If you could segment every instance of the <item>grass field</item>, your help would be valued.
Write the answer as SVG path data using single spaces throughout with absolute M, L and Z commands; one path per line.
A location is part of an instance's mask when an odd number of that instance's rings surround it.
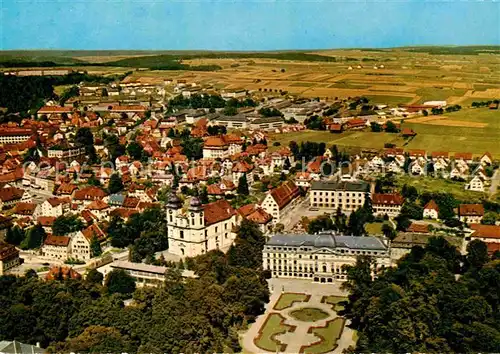
M 347 299 L 346 297 L 331 295 L 327 296 L 324 296 L 321 301 L 323 303 L 325 303 L 333 305 L 332 308 L 335 312 L 342 310 L 344 306 L 340 305 L 339 306 L 339 302 L 346 301 Z
M 365 225 L 365 229 L 369 235 L 382 235 L 382 227 L 385 223 L 389 223 L 387 222 L 372 222 L 374 223 L 369 223 Z
M 326 327 L 312 327 L 310 331 L 322 340 L 310 346 L 303 348 L 304 349 L 303 353 L 309 354 L 313 354 L 325 353 L 333 351 L 337 346 L 337 342 L 340 338 L 342 334 L 345 323 L 345 318 L 338 317 L 328 322 L 327 323 Z
M 309 299 L 309 295 L 298 293 L 283 293 L 278 300 L 274 306 L 274 310 L 280 311 L 287 308 L 291 307 L 295 302 L 307 302 Z
M 397 182 L 398 186 L 401 187 L 406 184 L 413 186 L 417 189 L 419 193 L 428 192 L 444 192 L 452 194 L 458 201 L 479 202 L 485 198 L 485 193 L 470 191 L 464 189 L 465 183 L 461 182 L 457 182 L 447 179 L 427 177 L 412 177 L 407 175 L 398 177 Z
M 290 316 L 296 319 L 297 320 L 305 322 L 313 322 L 328 318 L 329 314 L 320 309 L 316 308 L 312 308 L 306 307 L 307 308 L 303 308 L 295 310 L 290 313 Z
M 274 338 L 276 335 L 283 334 L 289 331 L 293 331 L 295 327 L 284 324 L 284 317 L 277 313 L 270 313 L 267 318 L 266 321 L 259 331 L 259 336 L 254 339 L 254 343 L 261 349 L 273 352 L 283 351 L 286 349 L 286 345 L 280 342 Z

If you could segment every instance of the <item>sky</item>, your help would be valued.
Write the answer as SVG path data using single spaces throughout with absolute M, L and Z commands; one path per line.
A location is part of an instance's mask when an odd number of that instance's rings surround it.
M 258 0 L 60 0 L 0 0 L 0 49 L 129 49 L 184 50 L 251 50 L 352 48 L 363 47 L 393 47 L 415 45 L 447 45 L 500 44 L 500 0 L 473 1 L 469 0 L 434 1 L 412 0 L 329 0 L 272 1 Z

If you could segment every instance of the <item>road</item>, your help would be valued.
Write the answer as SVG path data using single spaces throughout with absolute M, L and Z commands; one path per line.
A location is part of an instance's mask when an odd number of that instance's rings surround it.
M 499 184 L 500 184 L 500 169 L 496 169 L 494 174 L 493 175 L 491 180 L 491 184 L 489 190 L 490 196 L 494 195 L 497 192 Z

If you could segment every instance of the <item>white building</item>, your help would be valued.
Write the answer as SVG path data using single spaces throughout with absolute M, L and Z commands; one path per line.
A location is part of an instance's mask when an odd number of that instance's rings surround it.
M 400 194 L 386 194 L 374 193 L 372 197 L 372 207 L 374 214 L 380 216 L 387 215 L 390 217 L 395 217 L 400 214 L 404 199 Z
M 45 240 L 42 249 L 42 256 L 58 260 L 63 260 L 63 261 L 68 259 L 70 254 L 70 244 L 71 238 L 67 236 L 57 236 L 49 235 Z
M 481 221 L 484 215 L 484 206 L 481 204 L 460 204 L 458 207 L 458 216 L 460 221 L 470 224 L 477 224 L 481 223 Z
M 316 181 L 311 183 L 310 204 L 311 208 L 326 209 L 334 212 L 338 207 L 344 212 L 348 212 L 353 211 L 363 206 L 365 199 L 365 194 L 369 192 L 369 185 L 365 182 L 361 181 L 351 182 Z
M 29 129 L 17 128 L 2 128 L 4 129 L 0 129 L 0 144 L 11 144 L 20 143 L 26 141 L 31 137 L 32 133 L 33 132 Z
M 264 199 L 261 204 L 261 207 L 269 214 L 273 216 L 272 224 L 280 223 L 280 217 L 286 207 L 295 199 L 300 195 L 300 191 L 293 181 L 287 181 L 280 186 L 267 193 L 266 197 Z
M 167 219 L 169 250 L 170 253 L 183 257 L 193 257 L 217 249 L 227 251 L 232 244 L 236 235 L 232 230 L 237 223 L 237 213 L 226 200 L 221 200 L 202 206 L 200 200 L 195 197 L 191 199 L 187 212 L 183 212 L 181 202 L 175 194 L 172 194 L 168 200 L 167 209 Z
M 437 220 L 439 216 L 439 208 L 437 204 L 434 200 L 430 200 L 424 207 L 423 212 L 423 217 Z
M 482 178 L 481 177 L 476 175 L 470 180 L 468 184 L 466 184 L 465 189 L 468 190 L 482 192 L 484 192 L 485 188 L 485 184 Z
M 355 265 L 357 256 L 365 255 L 374 257 L 376 269 L 390 266 L 390 253 L 389 248 L 381 239 L 374 237 L 342 236 L 329 233 L 322 233 L 317 235 L 303 234 L 279 234 L 272 236 L 265 246 L 263 252 L 263 268 L 270 271 L 273 277 L 282 278 L 309 279 L 314 282 L 327 283 L 332 283 L 336 281 L 345 281 L 347 276 L 343 265 Z

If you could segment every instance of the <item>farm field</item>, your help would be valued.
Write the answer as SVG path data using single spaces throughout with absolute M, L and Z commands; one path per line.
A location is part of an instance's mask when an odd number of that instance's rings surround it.
M 365 95 L 375 103 L 394 105 L 432 100 L 448 100 L 454 103 L 467 102 L 472 99 L 488 99 L 500 97 L 500 63 L 498 59 L 499 49 L 486 52 L 474 47 L 461 47 L 455 50 L 447 48 L 434 47 L 425 49 L 400 48 L 379 50 L 346 49 L 309 52 L 244 52 L 238 53 L 195 51 L 26 51 L 0 52 L 0 62 L 18 59 L 30 62 L 49 60 L 76 70 L 86 70 L 90 72 L 113 73 L 137 69 L 129 79 L 136 80 L 154 80 L 160 83 L 166 78 L 181 78 L 190 81 L 216 85 L 215 89 L 232 88 L 242 88 L 265 91 L 284 90 L 297 95 L 330 99 Z M 218 71 L 164 70 L 152 69 L 175 61 L 194 66 L 205 65 L 220 66 Z
M 478 156 L 488 151 L 496 158 L 500 158 L 500 111 L 483 108 L 471 108 L 443 115 L 413 118 L 404 120 L 403 127 L 412 129 L 418 134 L 413 138 L 407 141 L 398 134 L 381 132 L 377 133 L 371 132 L 368 128 L 362 131 L 349 131 L 338 134 L 334 134 L 327 131 L 313 131 L 309 130 L 298 132 L 279 134 L 271 134 L 269 139 L 273 142 L 277 141 L 283 146 L 288 146 L 291 140 L 299 143 L 304 141 L 325 142 L 328 148 L 334 144 L 340 147 L 350 148 L 383 149 L 385 143 L 391 143 L 406 150 L 415 149 L 422 149 L 429 152 L 436 151 L 447 151 L 451 153 L 460 152 L 470 152 Z

